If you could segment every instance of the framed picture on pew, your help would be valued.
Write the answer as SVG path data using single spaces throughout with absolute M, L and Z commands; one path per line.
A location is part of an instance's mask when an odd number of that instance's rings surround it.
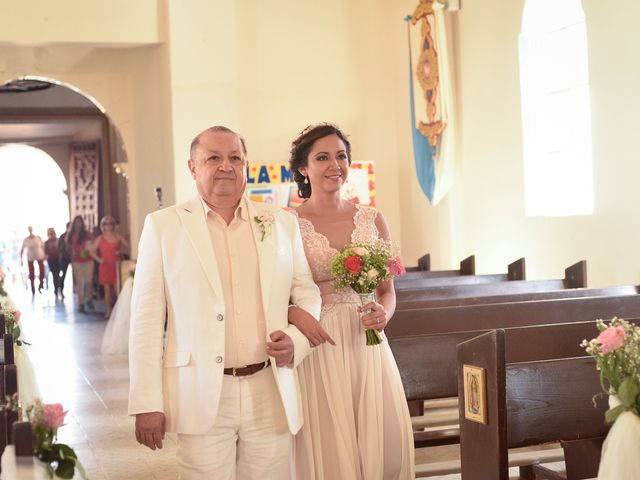
M 463 364 L 464 386 L 464 391 L 465 419 L 483 424 L 487 424 L 486 404 L 486 376 L 485 369 L 475 366 Z

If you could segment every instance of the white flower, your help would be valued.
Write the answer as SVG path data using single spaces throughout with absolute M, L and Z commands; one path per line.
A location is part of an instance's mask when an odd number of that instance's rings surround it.
M 373 280 L 378 277 L 379 273 L 377 270 L 372 268 L 367 273 L 367 277 L 369 280 Z
M 275 221 L 275 215 L 269 212 L 264 212 L 255 216 L 254 219 L 258 224 L 258 228 L 260 229 L 261 233 L 261 241 L 263 241 L 267 236 L 271 234 L 273 222 Z
M 354 254 L 355 254 L 362 257 L 368 255 L 369 253 L 368 249 L 367 249 L 364 247 L 354 247 L 352 250 Z

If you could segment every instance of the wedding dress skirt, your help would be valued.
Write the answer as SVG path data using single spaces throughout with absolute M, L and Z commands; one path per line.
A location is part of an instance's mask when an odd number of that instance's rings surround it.
M 125 282 L 114 306 L 104 333 L 101 350 L 102 354 L 111 355 L 119 355 L 128 354 L 128 345 L 130 318 L 131 299 L 133 284 L 133 278 L 129 277 Z

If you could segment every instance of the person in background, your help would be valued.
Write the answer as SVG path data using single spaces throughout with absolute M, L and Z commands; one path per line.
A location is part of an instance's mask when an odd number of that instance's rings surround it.
M 60 273 L 59 243 L 54 228 L 48 228 L 47 233 L 47 239 L 44 243 L 45 254 L 48 266 L 53 278 L 54 294 L 56 297 L 62 293 L 62 287 Z
M 114 304 L 117 297 L 118 262 L 122 261 L 121 251 L 122 247 L 128 247 L 128 243 L 123 236 L 115 232 L 116 223 L 114 218 L 110 216 L 106 216 L 101 219 L 100 226 L 101 233 L 92 244 L 91 255 L 99 263 L 98 272 L 98 279 L 100 284 L 104 289 L 104 295 L 106 310 L 105 318 L 109 319 Z
M 64 233 L 59 237 L 58 242 L 58 255 L 60 267 L 60 298 L 64 300 L 64 295 L 63 291 L 68 267 L 71 261 L 71 255 L 70 251 L 66 242 L 67 235 L 71 226 L 71 222 L 67 222 Z
M 71 262 L 75 289 L 78 296 L 78 310 L 83 313 L 87 308 L 93 310 L 92 285 L 94 266 L 94 260 L 90 255 L 92 236 L 90 232 L 86 229 L 84 219 L 78 214 L 73 220 L 71 228 L 65 240 L 67 247 L 71 253 Z
M 41 237 L 33 234 L 33 229 L 30 225 L 28 228 L 29 235 L 23 240 L 23 243 L 20 252 L 21 265 L 24 251 L 27 250 L 27 257 L 30 283 L 31 287 L 32 295 L 35 295 L 35 263 L 37 262 L 39 270 L 39 284 L 38 291 L 41 292 L 44 285 L 44 272 L 45 274 L 44 261 L 45 255 L 44 248 L 44 244 Z

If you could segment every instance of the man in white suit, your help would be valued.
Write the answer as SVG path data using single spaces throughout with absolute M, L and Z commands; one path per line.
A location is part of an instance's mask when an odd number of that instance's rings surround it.
M 178 433 L 178 464 L 181 479 L 288 479 L 290 438 L 302 425 L 302 414 L 295 368 L 311 350 L 309 342 L 294 325 L 288 325 L 288 304 L 298 305 L 297 313 L 319 319 L 321 299 L 307 263 L 295 216 L 276 207 L 252 202 L 243 197 L 246 184 L 246 147 L 243 138 L 225 127 L 213 127 L 202 132 L 192 143 L 188 164 L 199 195 L 187 203 L 160 210 L 147 216 L 141 237 L 132 300 L 130 339 L 130 386 L 129 413 L 136 416 L 136 439 L 151 449 L 162 448 L 165 430 Z

